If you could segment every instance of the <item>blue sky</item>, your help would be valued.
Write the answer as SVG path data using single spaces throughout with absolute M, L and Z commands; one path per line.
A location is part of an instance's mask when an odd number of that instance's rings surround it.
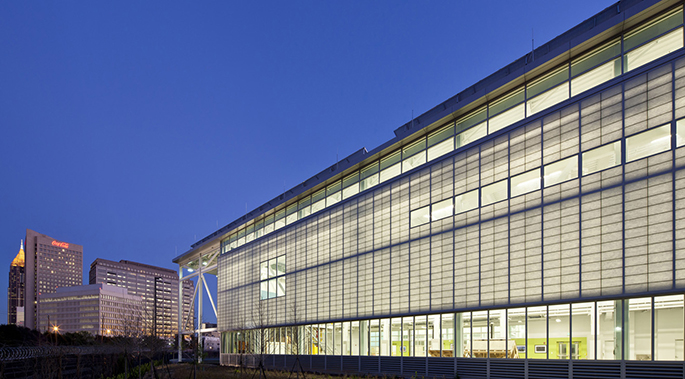
M 170 260 L 189 249 L 191 244 L 301 182 L 362 147 L 372 149 L 393 137 L 393 130 L 441 102 L 531 51 L 531 31 L 537 47 L 614 3 L 594 0 L 550 1 L 537 0 L 472 2 L 458 1 L 293 1 L 235 2 L 0 2 L 0 256 L 5 268 L 0 270 L 0 286 L 7 289 L 9 267 L 28 228 L 84 247 L 84 282 L 91 262 L 97 258 L 130 260 L 176 269 Z M 6 290 L 0 299 L 0 323 L 6 322 Z

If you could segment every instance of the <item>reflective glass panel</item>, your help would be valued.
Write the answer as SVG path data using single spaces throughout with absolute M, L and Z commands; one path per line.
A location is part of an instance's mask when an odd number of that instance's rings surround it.
M 621 47 L 620 40 L 618 39 L 596 48 L 592 51 L 572 61 L 571 66 L 571 75 L 575 76 L 588 70 L 593 68 L 606 61 L 617 56 L 621 53 Z M 618 74 L 620 76 L 620 65 Z
M 576 303 L 572 304 L 572 329 L 571 333 L 573 346 L 570 352 L 572 359 L 595 359 L 595 322 L 594 301 L 587 303 Z
M 402 324 L 402 318 L 392 318 L 391 321 L 391 345 L 392 343 L 391 352 L 391 356 L 400 356 L 403 349 L 402 346 L 402 336 L 401 332 Z
M 637 29 L 625 35 L 624 40 L 624 50 L 627 51 L 683 23 L 682 9 L 660 17 Z
M 439 130 L 428 135 L 427 140 L 427 146 L 429 147 L 441 142 L 454 135 L 454 123 L 451 124 Z
M 411 212 L 410 215 L 410 221 L 411 227 L 419 226 L 430 222 L 430 206 L 425 206 L 427 207 L 420 208 Z
M 351 355 L 360 355 L 360 328 L 359 321 L 351 321 L 351 335 L 350 339 L 351 347 Z
M 612 301 L 601 301 L 597 302 L 597 331 L 596 335 L 597 341 L 597 359 L 604 359 L 608 360 L 621 359 L 622 321 L 622 300 Z
M 488 358 L 488 338 L 490 333 L 490 329 L 488 323 L 488 311 L 479 311 L 475 312 L 472 312 L 472 358 Z
M 277 278 L 277 296 L 285 296 L 286 292 L 285 291 L 285 285 L 286 277 L 284 276 Z
M 522 119 L 525 118 L 525 104 L 521 104 L 515 107 L 489 119 L 489 133 L 493 133 L 508 126 L 513 124 Z
M 422 151 L 402 161 L 402 173 L 406 172 L 423 164 L 426 162 L 426 151 Z
M 370 346 L 369 355 L 374 356 L 380 356 L 380 323 L 378 319 L 373 319 L 375 320 L 370 320 L 370 324 L 369 328 L 370 334 Z
M 498 310 L 489 310 L 489 319 L 488 323 L 489 329 L 489 339 L 488 354 L 489 358 L 513 358 L 515 354 L 515 346 L 508 346 L 507 335 L 507 317 L 505 308 Z
M 540 170 L 539 168 L 511 177 L 511 196 L 514 197 L 537 190 L 541 189 L 541 183 Z
M 454 150 L 454 138 L 450 136 L 450 138 L 439 143 L 427 149 L 427 160 L 429 161 L 439 157 L 448 153 Z
M 414 324 L 413 317 L 403 317 L 402 334 L 402 345 L 401 350 L 402 356 L 413 356 L 414 350 Z
M 681 119 L 677 121 L 677 133 L 676 146 L 679 147 L 685 145 L 685 119 Z
M 621 59 L 617 58 L 583 74 L 572 79 L 571 82 L 571 96 L 575 96 L 591 88 L 595 87 L 620 75 L 621 75 Z
M 455 197 L 454 213 L 456 214 L 478 208 L 478 189 L 476 189 L 460 195 Z
M 683 324 L 684 315 L 683 312 L 683 294 L 679 295 L 662 296 L 654 298 L 654 330 L 655 360 L 674 360 L 683 361 L 685 330 Z
M 453 215 L 454 207 L 453 203 L 451 198 L 438 202 L 432 205 L 431 221 L 433 221 L 448 217 Z
M 380 319 L 380 355 L 385 356 L 390 356 L 391 338 L 391 332 L 390 319 Z
M 674 31 L 645 44 L 629 52 L 624 55 L 624 64 L 626 72 L 641 66 L 659 58 L 683 47 L 683 28 L 679 28 Z
M 494 101 L 489 104 L 489 109 L 488 113 L 491 118 L 496 115 L 511 107 L 524 101 L 525 97 L 523 88 L 520 88 L 507 95 L 504 97 Z
M 544 167 L 544 183 L 545 187 L 554 185 L 568 180 L 578 178 L 578 156 L 572 156 L 572 157 L 553 163 L 549 164 Z
M 419 357 L 425 357 L 427 353 L 426 345 L 427 341 L 427 316 L 424 315 L 420 316 L 415 316 L 414 325 L 414 356 Z
M 547 306 L 541 306 L 537 307 L 527 307 L 527 357 L 537 359 L 546 359 L 548 350 L 547 341 Z
M 626 160 L 629 162 L 662 152 L 670 150 L 671 146 L 671 127 L 669 123 L 646 131 L 626 138 Z
M 511 358 L 526 358 L 527 347 L 526 344 L 526 308 L 515 308 L 513 309 L 508 309 L 507 311 L 508 325 L 507 323 L 508 331 L 508 349 Z
M 487 108 L 484 107 L 471 113 L 463 117 L 456 122 L 455 132 L 458 133 L 470 128 L 475 125 L 482 123 L 487 119 Z
M 442 347 L 441 356 L 446 357 L 454 357 L 455 339 L 455 315 L 451 313 L 447 314 L 443 314 L 441 317 L 441 345 Z
M 398 163 L 393 166 L 388 167 L 388 168 L 381 171 L 380 174 L 379 178 L 380 182 L 383 182 L 392 178 L 400 174 L 401 174 L 401 163 Z
M 530 99 L 547 90 L 556 86 L 561 83 L 569 79 L 569 73 L 568 66 L 564 66 L 537 79 L 527 84 L 526 89 L 527 93 L 527 97 L 530 101 Z
M 560 305 L 550 305 L 548 310 L 549 314 L 549 332 L 548 355 L 549 359 L 572 359 L 578 359 L 579 344 L 575 343 L 570 338 L 570 304 L 562 304 Z
M 582 154 L 582 159 L 583 175 L 587 175 L 596 172 L 618 165 L 621 161 L 621 141 L 616 141 L 616 142 L 596 148 Z
M 441 332 L 440 315 L 429 315 L 427 323 L 427 341 L 428 355 L 432 357 L 440 357 L 442 348 L 441 347 Z
M 361 180 L 360 185 L 360 191 L 363 191 L 376 185 L 379 184 L 379 174 L 376 173 L 366 178 Z
M 527 116 L 530 116 L 559 103 L 569 98 L 569 82 L 567 81 L 560 85 L 531 99 L 527 99 Z
M 652 305 L 651 298 L 639 298 L 637 299 L 631 299 L 627 300 L 629 308 L 627 316 L 624 321 L 624 329 L 626 332 L 624 344 L 625 354 L 626 359 L 635 360 L 652 360 L 651 343 L 652 345 Z
M 486 186 L 481 189 L 481 202 L 483 206 L 507 199 L 508 194 L 507 179 Z
M 457 135 L 456 138 L 456 148 L 462 147 L 483 137 L 487 135 L 487 121 L 480 124 Z

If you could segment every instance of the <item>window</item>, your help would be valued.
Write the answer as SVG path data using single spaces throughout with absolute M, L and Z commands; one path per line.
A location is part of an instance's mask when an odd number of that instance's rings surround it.
M 549 164 L 544 167 L 544 186 L 547 187 L 578 177 L 578 162 L 577 155 L 554 163 Z
M 432 205 L 431 221 L 433 221 L 448 217 L 453 215 L 454 206 L 451 198 L 438 202 Z
M 527 99 L 530 99 L 545 91 L 554 87 L 562 83 L 568 79 L 569 75 L 568 66 L 564 66 L 533 81 L 526 86 Z
M 629 71 L 648 63 L 672 52 L 683 47 L 683 29 L 680 28 L 672 32 L 656 39 L 648 43 L 625 54 L 624 57 L 625 70 Z
M 478 188 L 469 192 L 456 196 L 455 199 L 454 213 L 456 214 L 467 211 L 475 209 L 478 207 Z
M 621 161 L 621 141 L 616 141 L 616 142 L 596 148 L 582 154 L 582 169 L 583 175 L 587 175 L 596 172 L 618 165 Z
M 530 116 L 541 111 L 559 103 L 569 98 L 569 82 L 564 82 L 564 83 L 538 96 L 527 101 L 527 108 L 528 116 Z
M 450 138 L 439 143 L 431 147 L 427 151 L 427 156 L 428 161 L 429 161 L 446 154 L 454 150 L 454 138 L 450 136 Z
M 426 150 L 425 152 L 426 141 L 423 139 L 419 141 L 402 149 L 402 171 L 403 173 L 408 171 L 425 163 L 426 161 Z
M 671 137 L 670 124 L 667 124 L 626 138 L 626 161 L 629 162 L 645 157 L 669 150 L 671 147 Z
M 622 73 L 621 59 L 616 57 L 620 55 L 621 49 L 620 40 L 617 39 L 597 48 L 581 57 L 571 62 L 571 75 L 578 76 L 572 79 L 571 84 L 571 95 L 574 96 L 596 86 L 601 84 L 618 76 Z
M 481 192 L 482 200 L 482 205 L 484 206 L 507 199 L 508 196 L 507 179 L 491 184 L 482 188 Z
M 345 199 L 359 193 L 359 173 L 355 172 L 354 174 L 348 176 L 343 179 L 343 187 L 342 198 Z
M 427 146 L 430 147 L 439 143 L 445 140 L 454 135 L 454 124 L 451 124 L 427 136 Z
M 541 189 L 540 176 L 540 169 L 538 168 L 519 175 L 515 176 L 511 178 L 511 196 L 513 197 L 537 190 Z
M 678 10 L 663 16 L 632 32 L 625 35 L 624 40 L 624 50 L 629 50 L 683 23 L 683 15 L 682 10 Z
M 484 122 L 461 133 L 456 136 L 456 148 L 466 145 L 487 135 L 487 122 Z
M 676 147 L 679 147 L 685 145 L 685 119 L 681 119 L 676 122 L 677 130 Z
M 285 296 L 285 274 L 286 270 L 285 265 L 285 255 L 280 256 L 260 263 L 260 300 L 270 299 L 277 297 Z
M 387 180 L 400 174 L 401 172 L 401 152 L 398 151 L 380 160 L 380 171 L 379 181 L 383 182 Z
M 516 122 L 523 119 L 525 116 L 525 105 L 523 103 L 517 106 L 494 117 L 490 118 L 489 123 L 489 132 L 493 133 L 515 123 Z
M 589 70 L 612 58 L 617 57 L 621 52 L 620 40 L 616 39 L 589 52 L 571 62 L 571 75 L 576 76 Z M 620 69 L 618 73 L 620 75 Z
M 411 227 L 414 227 L 426 224 L 430 221 L 430 206 L 426 206 L 413 211 L 410 214 L 410 223 Z
M 360 174 L 360 191 L 363 191 L 376 185 L 379 183 L 379 174 L 378 176 L 379 168 L 379 163 L 378 161 L 361 169 Z

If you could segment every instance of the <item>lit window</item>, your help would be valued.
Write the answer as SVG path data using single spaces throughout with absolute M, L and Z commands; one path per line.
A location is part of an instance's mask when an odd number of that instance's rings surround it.
M 450 138 L 439 143 L 431 147 L 427 151 L 427 160 L 429 161 L 439 157 L 448 153 L 454 150 L 454 138 L 450 136 Z
M 476 189 L 469 192 L 459 195 L 455 197 L 454 213 L 456 214 L 478 208 L 478 190 Z
M 670 53 L 683 47 L 683 29 L 680 28 L 672 32 L 656 39 L 629 52 L 624 55 L 625 70 L 629 71 L 648 63 Z
M 427 207 L 420 208 L 411 212 L 410 215 L 410 223 L 411 227 L 414 227 L 426 224 L 430 221 L 430 206 L 425 206 Z
M 506 179 L 486 186 L 481 189 L 482 205 L 484 206 L 507 199 L 508 195 L 508 190 L 507 181 Z
M 280 256 L 260 263 L 260 300 L 268 299 L 283 296 L 285 295 L 285 255 Z
M 645 157 L 669 150 L 671 147 L 671 138 L 670 123 L 632 136 L 627 138 L 626 139 L 626 160 L 629 162 Z
M 511 177 L 511 196 L 513 197 L 537 190 L 541 189 L 540 176 L 540 169 L 538 168 L 516 176 Z
M 530 116 L 541 111 L 559 103 L 569 98 L 569 83 L 566 82 L 527 101 L 527 115 Z
M 527 97 L 528 99 L 532 98 L 545 91 L 552 88 L 565 81 L 568 80 L 569 74 L 568 70 L 568 66 L 564 66 L 537 79 L 527 84 L 526 89 Z
M 402 161 L 402 173 L 406 172 L 425 163 L 426 163 L 426 151 L 424 150 Z
M 544 167 L 544 183 L 545 187 L 551 186 L 578 177 L 578 161 L 577 156 L 573 156 L 573 157 L 549 164 Z
M 489 132 L 492 133 L 502 129 L 517 122 L 525 118 L 525 104 L 521 104 L 498 115 L 489 119 Z
M 365 167 L 360 170 L 360 191 L 363 191 L 376 185 L 379 183 L 379 174 L 378 176 L 379 168 L 379 162 L 377 161 Z
M 453 215 L 454 207 L 451 198 L 436 203 L 432 205 L 431 220 L 433 221 L 445 218 Z
M 487 135 L 487 122 L 484 122 L 464 131 L 456 136 L 456 148 L 462 147 Z
M 681 119 L 677 121 L 677 133 L 676 146 L 679 147 L 685 145 L 685 119 Z
M 616 141 L 616 142 L 596 148 L 582 154 L 582 169 L 583 175 L 586 175 L 616 166 L 621 162 L 621 141 Z

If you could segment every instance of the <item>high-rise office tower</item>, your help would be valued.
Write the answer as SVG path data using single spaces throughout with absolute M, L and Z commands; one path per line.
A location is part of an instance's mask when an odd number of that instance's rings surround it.
M 96 284 L 102 283 L 127 288 L 128 294 L 143 297 L 143 316 L 146 320 L 146 327 L 151 334 L 163 337 L 171 337 L 178 332 L 178 305 L 179 280 L 176 271 L 155 266 L 124 260 L 116 262 L 98 258 L 91 265 L 89 276 L 89 284 Z M 183 322 L 193 326 L 192 299 L 194 291 L 194 285 L 192 281 L 187 280 L 183 282 Z
M 82 275 L 83 265 L 82 261 L 83 249 L 81 245 L 60 241 L 46 235 L 27 229 L 25 250 L 26 250 L 24 298 L 25 310 L 25 326 L 33 329 L 37 328 L 37 318 L 40 311 L 38 296 L 44 294 L 55 293 L 57 288 L 83 285 Z
M 23 325 L 24 323 L 23 311 L 18 313 L 22 314 L 22 316 L 19 320 L 17 317 L 17 308 L 24 308 L 24 289 L 25 267 L 25 255 L 22 239 L 20 249 L 10 266 L 8 292 L 8 318 L 7 323 L 10 324 Z

